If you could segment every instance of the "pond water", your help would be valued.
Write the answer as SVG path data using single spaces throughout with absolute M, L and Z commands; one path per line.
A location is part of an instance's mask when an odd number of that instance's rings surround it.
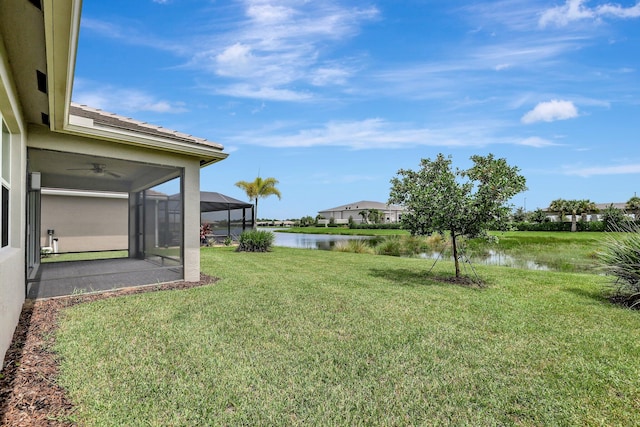
M 487 265 L 503 266 L 510 267 L 533 270 L 550 270 L 548 266 L 538 264 L 531 260 L 518 259 L 510 255 L 505 254 L 501 252 L 490 250 L 486 256 L 482 257 L 476 257 L 478 256 L 471 257 L 471 263 Z M 432 259 L 436 259 L 441 256 L 437 253 L 431 253 L 429 254 L 421 254 L 421 258 Z M 450 259 L 453 260 L 452 256 Z
M 274 246 L 278 246 L 294 248 L 314 249 L 323 250 L 331 250 L 336 243 L 342 241 L 367 239 L 370 237 L 362 236 L 340 235 L 329 235 L 313 234 L 295 233 L 277 232 L 278 229 L 265 229 L 263 230 L 274 231 L 275 238 L 274 242 Z
M 262 228 L 260 230 L 273 231 L 275 236 L 274 242 L 274 246 L 280 246 L 284 247 L 323 250 L 331 250 L 337 242 L 352 240 L 370 239 L 372 237 L 364 236 L 340 235 L 328 235 L 296 233 L 278 232 L 278 228 Z M 480 257 L 472 257 L 471 262 L 477 264 L 502 266 L 534 270 L 549 270 L 548 266 L 538 264 L 531 260 L 519 259 L 501 252 L 490 250 L 486 256 Z M 440 258 L 440 254 L 436 253 L 431 253 L 427 254 L 421 254 L 421 257 L 427 259 L 435 259 Z

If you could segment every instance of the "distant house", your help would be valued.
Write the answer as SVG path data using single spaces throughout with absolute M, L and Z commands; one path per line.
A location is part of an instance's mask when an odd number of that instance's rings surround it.
M 579 215 L 578 220 L 589 221 L 599 221 L 603 218 L 601 212 L 611 206 L 617 209 L 624 211 L 626 216 L 630 219 L 634 218 L 633 212 L 626 212 L 626 202 L 618 202 L 616 203 L 595 203 L 596 209 L 595 211 Z M 571 213 L 565 213 L 565 218 L 560 218 L 560 212 L 551 211 L 547 208 L 543 210 L 551 222 L 571 222 Z
M 39 293 L 60 287 L 84 289 L 100 280 L 106 289 L 126 285 L 158 283 L 160 277 L 170 277 L 174 280 L 200 281 L 199 203 L 200 169 L 227 158 L 221 145 L 214 142 L 71 102 L 77 45 L 80 32 L 82 0 L 0 0 L 0 360 L 10 345 L 25 299 L 47 296 Z M 68 263 L 55 263 L 57 268 L 65 268 L 65 277 L 53 277 L 53 265 L 40 262 L 42 244 L 48 243 L 49 231 L 70 233 L 61 244 L 81 244 L 83 236 L 76 236 L 68 226 L 84 227 L 84 216 L 77 211 L 59 223 L 42 199 L 42 189 L 73 190 L 126 194 L 126 199 L 112 198 L 118 200 L 117 217 L 110 218 L 117 230 L 104 230 L 120 239 L 125 231 L 128 257 L 118 261 L 118 266 L 133 266 L 129 269 L 103 270 L 110 264 L 92 261 L 90 267 L 81 272 Z M 177 197 L 155 198 L 154 188 L 168 184 L 180 189 Z M 80 209 L 88 199 L 69 195 L 69 202 Z M 91 241 L 96 230 L 87 229 L 84 238 Z M 126 209 L 121 208 L 121 201 L 126 202 Z M 93 210 L 90 215 L 103 216 Z
M 351 218 L 354 223 L 360 223 L 365 222 L 362 213 L 372 210 L 377 210 L 382 212 L 382 222 L 387 223 L 398 223 L 405 209 L 399 206 L 385 204 L 385 203 L 373 201 L 361 201 L 353 203 L 342 205 L 337 207 L 319 211 L 319 215 L 323 217 L 327 222 L 333 218 L 334 223 L 343 224 L 347 224 Z

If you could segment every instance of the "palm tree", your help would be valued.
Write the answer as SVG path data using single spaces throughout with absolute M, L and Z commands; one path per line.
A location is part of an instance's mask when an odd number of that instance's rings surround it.
M 549 210 L 552 211 L 559 212 L 561 220 L 561 222 L 566 214 L 571 214 L 571 232 L 577 232 L 577 216 L 596 210 L 596 204 L 587 199 L 579 200 L 572 200 L 556 199 L 550 203 Z
M 262 179 L 261 177 L 257 177 L 254 181 L 250 182 L 246 181 L 239 181 L 235 183 L 236 186 L 243 189 L 251 201 L 254 201 L 255 206 L 254 219 L 254 227 L 257 222 L 258 214 L 258 198 L 265 198 L 272 195 L 276 195 L 281 200 L 281 192 L 275 187 L 280 182 L 272 177 Z
M 597 207 L 595 203 L 587 199 L 583 199 L 578 201 L 578 211 L 581 213 L 583 221 L 587 221 L 587 214 L 591 213 L 595 213 L 598 211 Z
M 359 215 L 362 217 L 362 223 L 367 224 L 368 224 L 368 219 L 369 211 L 365 209 L 365 210 L 360 211 L 358 214 Z
M 566 200 L 562 199 L 556 199 L 551 202 L 548 209 L 549 212 L 554 212 L 558 213 L 560 222 L 564 222 L 564 218 L 566 214 L 567 211 Z
M 634 195 L 634 196 L 629 199 L 626 203 L 626 209 L 630 210 L 634 215 L 634 220 L 638 222 L 638 214 L 640 211 L 640 197 L 638 197 Z

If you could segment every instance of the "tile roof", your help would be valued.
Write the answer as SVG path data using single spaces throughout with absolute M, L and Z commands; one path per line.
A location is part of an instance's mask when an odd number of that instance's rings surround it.
M 385 203 L 373 201 L 360 201 L 357 202 L 319 211 L 320 212 L 342 211 L 347 210 L 358 209 L 362 210 L 367 209 L 376 209 L 385 211 L 388 210 L 405 210 L 401 206 L 389 205 Z
M 104 111 L 87 106 L 71 102 L 69 114 L 93 120 L 95 125 L 122 130 L 154 137 L 164 138 L 180 142 L 201 145 L 222 150 L 222 145 L 208 140 L 158 126 Z

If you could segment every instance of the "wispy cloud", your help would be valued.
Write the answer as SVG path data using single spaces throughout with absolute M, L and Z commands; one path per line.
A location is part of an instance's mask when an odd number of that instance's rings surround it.
M 288 0 L 269 2 L 262 0 L 244 0 L 239 3 L 241 7 L 241 15 L 225 24 L 223 28 L 216 26 L 211 35 L 206 34 L 206 25 L 179 40 L 174 37 L 168 42 L 147 32 L 136 30 L 137 25 L 120 25 L 86 17 L 81 21 L 84 29 L 130 44 L 141 45 L 172 52 L 185 59 L 188 67 L 223 80 L 218 92 L 231 96 L 282 101 L 303 101 L 309 98 L 313 92 L 298 89 L 304 85 L 310 89 L 331 86 L 338 86 L 346 84 L 357 69 L 354 58 L 335 58 L 331 56 L 334 47 L 359 34 L 363 23 L 378 19 L 379 11 L 374 6 L 360 7 L 342 5 L 335 1 L 312 2 Z M 167 0 L 154 0 L 163 4 Z
M 564 175 L 572 175 L 586 177 L 608 175 L 621 175 L 640 174 L 640 164 L 626 164 L 628 165 L 599 166 L 576 168 L 569 167 L 564 170 Z
M 640 1 L 634 5 L 629 7 L 625 7 L 621 5 L 608 3 L 594 7 L 586 6 L 587 0 L 566 0 L 564 5 L 554 7 L 547 10 L 542 13 L 539 20 L 539 25 L 543 28 L 551 24 L 558 26 L 565 26 L 574 21 L 589 20 L 597 20 L 609 17 L 624 19 L 640 18 Z
M 503 124 L 488 121 L 481 123 L 459 123 L 454 127 L 427 128 L 399 122 L 393 122 L 377 118 L 371 118 L 358 121 L 330 121 L 319 127 L 288 131 L 290 127 L 298 127 L 293 123 L 236 133 L 225 139 L 235 144 L 248 144 L 278 148 L 307 147 L 342 147 L 354 150 L 381 149 L 397 149 L 423 146 L 438 147 L 481 147 L 498 144 L 504 145 L 509 144 L 540 148 L 559 145 L 538 136 L 525 138 L 501 136 L 495 134 Z
M 544 138 L 538 137 L 528 137 L 518 142 L 518 146 L 519 145 L 527 146 L 537 148 L 541 148 L 560 145 L 549 140 Z
M 573 102 L 569 101 L 555 100 L 551 100 L 551 101 L 539 103 L 534 109 L 528 112 L 522 117 L 521 121 L 526 124 L 529 124 L 542 121 L 549 122 L 560 120 L 564 120 L 578 117 L 578 111 Z
M 150 31 L 145 31 L 141 23 L 137 22 L 129 23 L 129 25 L 119 24 L 89 17 L 82 16 L 81 23 L 81 27 L 83 31 L 89 31 L 107 38 L 117 40 L 123 43 L 147 47 L 162 51 L 167 51 L 177 55 L 187 55 L 191 48 L 188 43 L 182 43 L 177 40 L 166 40 L 156 36 Z
M 310 91 L 299 93 L 299 85 L 323 86 L 342 85 L 352 76 L 354 69 L 348 64 L 353 60 L 346 58 L 341 62 L 326 55 L 333 44 L 341 43 L 357 34 L 363 22 L 375 20 L 379 13 L 375 7 L 361 8 L 341 6 L 332 2 L 298 2 L 285 0 L 273 5 L 262 0 L 246 0 L 242 3 L 244 16 L 239 19 L 235 28 L 217 37 L 211 48 L 194 52 L 188 66 L 206 70 L 230 81 L 227 88 L 220 89 L 221 93 L 237 96 L 283 101 L 297 101 L 309 99 Z
M 99 86 L 90 82 L 80 80 L 76 82 L 74 90 L 73 99 L 75 102 L 103 110 L 120 114 L 140 112 L 171 113 L 182 113 L 188 111 L 185 104 L 181 102 L 176 102 L 160 99 L 153 95 L 137 89 L 121 88 L 110 86 Z

